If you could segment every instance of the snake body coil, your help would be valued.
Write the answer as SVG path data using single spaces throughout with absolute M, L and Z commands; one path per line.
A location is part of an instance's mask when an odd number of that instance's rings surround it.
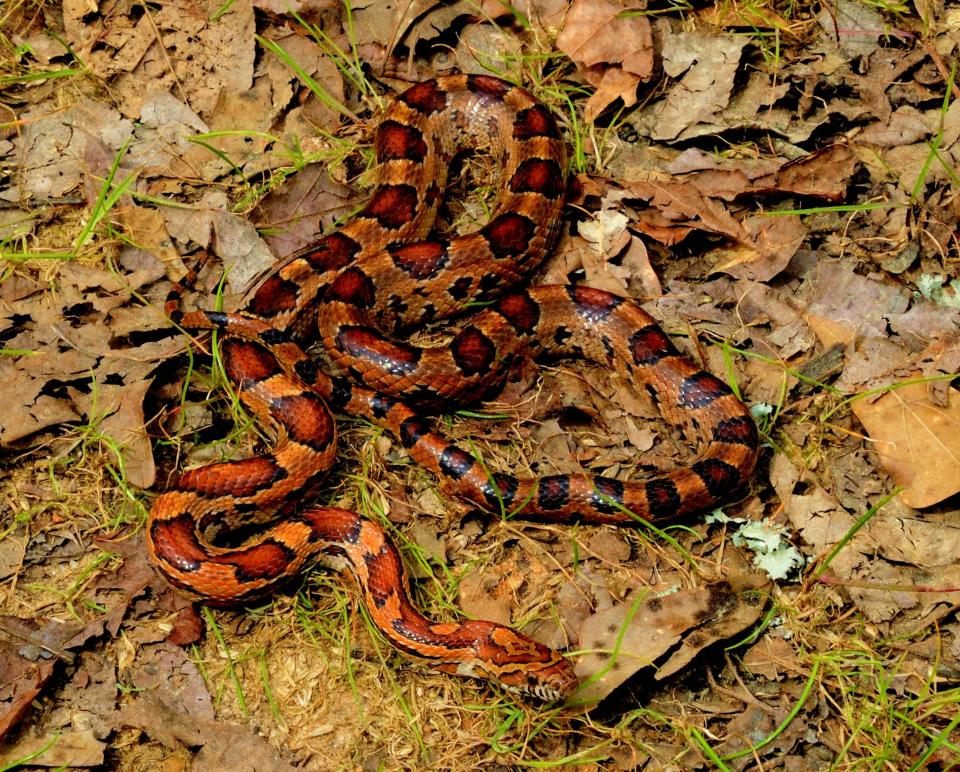
M 434 473 L 450 491 L 486 510 L 542 520 L 617 523 L 676 517 L 714 506 L 746 482 L 758 456 L 758 435 L 746 407 L 721 381 L 680 355 L 652 318 L 632 300 L 582 286 L 549 286 L 501 291 L 501 286 L 521 286 L 549 251 L 558 232 L 565 188 L 563 142 L 551 113 L 524 90 L 487 76 L 449 76 L 421 83 L 404 92 L 385 113 L 376 132 L 377 183 L 369 203 L 357 216 L 276 271 L 263 283 L 243 313 L 180 312 L 175 297 L 167 311 L 183 328 L 223 330 L 221 353 L 227 375 L 250 411 L 279 427 L 279 439 L 270 454 L 188 470 L 156 500 L 148 522 L 148 548 L 159 569 L 178 589 L 211 603 L 238 603 L 264 596 L 314 562 L 354 574 L 374 623 L 397 648 L 443 671 L 493 680 L 509 689 L 555 700 L 569 693 L 577 683 L 571 666 L 560 654 L 504 626 L 482 621 L 432 624 L 409 603 L 402 559 L 381 528 L 355 513 L 335 508 L 300 506 L 335 460 L 336 430 L 331 409 L 369 419 L 390 431 L 411 457 Z M 488 471 L 474 456 L 434 433 L 416 406 L 459 406 L 498 388 L 517 356 L 583 356 L 613 368 L 649 394 L 669 422 L 680 425 L 700 448 L 690 466 L 634 483 L 587 475 L 553 475 L 530 480 Z M 503 186 L 487 225 L 472 235 L 426 240 L 443 194 L 450 159 L 464 147 L 488 149 L 503 170 Z M 466 304 L 481 305 L 447 346 L 422 350 L 396 337 L 417 326 L 461 314 Z M 262 534 L 238 547 L 216 547 L 216 536 L 252 523 L 264 523 Z M 319 339 L 344 376 L 334 378 L 321 372 L 301 348 Z

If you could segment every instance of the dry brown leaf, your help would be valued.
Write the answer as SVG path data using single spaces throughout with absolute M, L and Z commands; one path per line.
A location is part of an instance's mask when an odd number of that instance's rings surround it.
M 339 10 L 341 4 L 336 0 L 252 0 L 252 4 L 255 9 L 266 11 L 277 16 L 281 16 L 294 13 L 305 18 L 319 17 L 324 12 Z
M 511 597 L 505 596 L 496 597 L 485 588 L 486 583 L 482 574 L 473 573 L 467 575 L 460 583 L 458 590 L 458 606 L 471 618 L 491 621 L 506 625 L 511 625 Z
M 343 76 L 333 58 L 327 55 L 312 38 L 285 28 L 274 30 L 271 36 L 293 61 L 317 83 L 340 106 L 346 105 Z M 319 129 L 330 132 L 334 131 L 344 118 L 341 112 L 326 103 L 311 90 L 302 97 L 302 102 L 286 114 L 284 135 L 295 134 L 305 139 L 313 138 Z M 295 75 L 287 63 L 280 59 L 272 57 L 272 66 L 266 71 L 270 78 L 256 81 L 254 89 L 266 89 L 268 79 L 270 94 L 265 93 L 258 101 L 266 103 L 261 119 L 263 131 L 268 131 L 272 121 L 288 107 L 289 99 L 293 92 L 291 82 L 298 86 Z M 248 106 L 245 111 L 241 102 L 236 105 L 236 120 L 238 125 L 250 128 L 249 104 L 257 95 L 252 92 L 241 96 Z M 220 118 L 216 115 L 212 120 L 216 128 Z
M 665 73 L 673 77 L 684 76 L 667 94 L 666 98 L 654 105 L 655 124 L 650 132 L 653 139 L 668 141 L 678 139 L 684 130 L 701 123 L 712 124 L 729 104 L 742 52 L 747 43 L 746 38 L 704 35 L 693 33 L 681 33 L 669 37 L 665 43 L 663 52 Z
M 682 670 L 702 651 L 716 642 L 730 638 L 748 628 L 759 620 L 767 603 L 767 594 L 771 584 L 764 575 L 739 573 L 730 575 L 727 580 L 713 584 L 706 588 L 709 592 L 709 616 L 697 620 L 700 625 L 692 634 L 684 637 L 680 648 L 672 653 L 669 659 L 658 668 L 655 678 L 660 681 Z
M 877 48 L 881 36 L 885 34 L 886 23 L 879 11 L 867 5 L 850 0 L 838 0 L 829 7 L 824 7 L 818 18 L 826 40 L 835 45 L 847 56 L 867 56 Z
M 436 522 L 429 517 L 422 517 L 413 521 L 407 536 L 411 541 L 421 552 L 424 558 L 428 558 L 439 565 L 445 565 L 447 561 L 445 539 L 444 535 L 438 532 Z M 420 561 L 414 561 L 410 567 L 410 573 L 415 578 L 425 578 L 431 576 L 429 568 L 421 566 Z
M 854 261 L 819 261 L 811 278 L 808 312 L 811 322 L 819 324 L 822 319 L 826 337 L 821 341 L 828 346 L 838 341 L 851 342 L 854 334 L 886 337 L 887 319 L 890 315 L 903 313 L 907 309 L 910 294 L 902 286 L 878 281 L 856 274 Z
M 755 179 L 749 191 L 756 193 L 791 193 L 807 196 L 814 196 L 833 202 L 839 202 L 845 200 L 848 183 L 856 168 L 856 155 L 845 145 L 832 145 L 785 164 L 775 172 Z
M 627 230 L 628 218 L 622 213 L 612 209 L 602 209 L 594 218 L 585 220 L 578 227 L 583 240 L 574 240 L 572 244 L 585 271 L 587 282 L 590 286 L 621 295 L 629 294 L 623 272 L 609 262 L 611 258 L 619 254 L 631 240 L 631 233 Z
M 759 157 L 753 158 L 733 157 L 729 158 L 710 153 L 706 153 L 698 148 L 691 147 L 682 151 L 666 168 L 672 174 L 680 174 L 710 170 L 719 171 L 729 175 L 736 175 L 737 178 L 752 181 L 777 172 L 782 167 L 782 160 L 772 157 Z M 735 188 L 737 195 L 744 190 L 742 180 Z
M 802 316 L 823 346 L 829 348 L 838 345 L 845 345 L 852 341 L 854 332 L 852 324 L 844 320 L 837 320 L 821 317 L 812 313 L 807 313 Z
M 22 131 L 12 142 L 18 153 L 16 183 L 0 192 L 0 199 L 28 202 L 33 199 L 43 202 L 77 191 L 89 169 L 90 164 L 86 157 L 90 144 L 101 144 L 115 153 L 132 134 L 133 125 L 116 111 L 90 100 L 85 100 L 64 110 L 27 110 L 17 116 L 23 125 Z
M 623 69 L 642 78 L 652 75 L 653 61 L 652 40 L 649 22 L 645 17 L 626 14 L 630 6 L 610 0 L 574 0 L 565 18 L 563 28 L 558 38 L 558 46 L 577 64 L 589 68 L 602 64 L 621 64 Z
M 191 604 L 178 613 L 172 622 L 170 631 L 164 640 L 172 645 L 180 647 L 198 643 L 202 639 L 204 629 L 202 620 L 193 605 Z
M 960 491 L 960 391 L 950 388 L 947 407 L 936 406 L 929 401 L 925 384 L 915 383 L 892 389 L 873 402 L 866 399 L 856 400 L 851 407 L 869 434 L 884 467 L 904 490 L 901 495 L 903 502 L 913 508 L 929 507 Z
M 381 50 L 394 45 L 405 37 L 410 26 L 418 19 L 422 19 L 432 11 L 443 5 L 439 0 L 406 0 L 402 2 L 370 2 L 354 8 L 352 12 L 354 39 L 350 42 L 360 49 L 367 47 Z
M 88 729 L 77 731 L 60 731 L 39 737 L 27 736 L 1 754 L 0 762 L 6 769 L 20 764 L 11 764 L 16 760 L 28 758 L 31 766 L 62 768 L 69 767 L 97 767 L 104 763 L 104 754 L 107 744 L 95 737 L 93 730 Z
M 68 401 L 41 393 L 47 383 L 44 379 L 35 378 L 15 368 L 12 362 L 0 363 L 0 380 L 4 385 L 0 389 L 0 399 L 4 399 L 13 409 L 5 410 L 0 425 L 0 444 L 8 447 L 21 440 L 36 434 L 49 427 L 75 420 L 80 417 Z
M 703 194 L 688 181 L 669 181 L 634 182 L 629 185 L 630 193 L 648 202 L 650 209 L 640 211 L 635 222 L 636 228 L 667 245 L 678 243 L 693 230 L 701 230 L 722 235 L 744 244 L 747 237 L 741 225 L 734 219 L 721 201 Z
M 630 545 L 621 532 L 610 530 L 601 530 L 589 538 L 587 545 L 587 550 L 596 556 L 600 556 L 602 560 L 617 563 L 625 562 L 629 560 L 631 553 Z
M 557 46 L 576 62 L 587 79 L 597 90 L 585 107 L 585 119 L 590 122 L 606 107 L 619 97 L 628 107 L 636 103 L 636 86 L 653 75 L 653 39 L 649 21 L 644 17 L 623 13 L 631 7 L 612 0 L 573 0 L 557 40 Z
M 807 479 L 802 480 L 802 493 L 794 493 L 796 486 L 805 476 L 783 453 L 777 453 L 772 459 L 770 467 L 770 481 L 774 488 L 792 527 L 796 529 L 815 556 L 825 554 L 853 527 L 855 520 L 826 490 Z M 847 562 L 857 547 L 851 546 L 839 554 L 843 571 L 853 564 Z M 837 566 L 836 559 L 833 566 Z
M 559 420 L 555 418 L 548 418 L 539 422 L 530 433 L 530 437 L 536 444 L 536 449 L 530 461 L 539 465 L 540 469 L 550 469 L 551 473 L 576 473 L 582 470 L 576 458 L 576 448 L 569 434 L 560 424 Z
M 172 749 L 182 745 L 201 748 L 190 769 L 200 772 L 229 769 L 233 772 L 260 772 L 265 769 L 274 772 L 294 772 L 295 768 L 279 757 L 266 740 L 256 735 L 252 729 L 199 718 L 185 710 L 169 706 L 152 690 L 139 695 L 132 703 L 125 705 L 122 711 L 122 720 L 125 725 L 137 728 Z M 161 695 L 167 690 L 159 688 Z
M 163 217 L 157 209 L 138 206 L 131 204 L 116 207 L 113 211 L 118 222 L 123 225 L 130 242 L 134 243 L 163 261 L 177 261 L 179 256 L 173 245 L 169 234 L 166 229 Z
M 460 34 L 458 44 L 452 53 L 456 64 L 456 69 L 463 73 L 480 74 L 487 74 L 492 70 L 497 72 L 514 74 L 520 76 L 518 65 L 522 58 L 523 46 L 522 40 L 507 29 L 488 24 L 471 24 Z
M 121 457 L 117 458 L 129 483 L 138 487 L 147 489 L 153 486 L 156 476 L 151 439 L 146 435 L 143 407 L 144 398 L 152 383 L 150 378 L 138 381 L 134 380 L 122 390 L 116 410 L 104 418 L 100 428 L 104 435 L 113 438 L 118 444 Z
M 33 701 L 39 696 L 44 685 L 54 673 L 54 660 L 41 660 L 33 661 L 20 653 L 24 646 L 22 640 L 0 641 L 0 742 L 16 727 L 31 708 Z
M 272 191 L 260 201 L 251 214 L 251 218 L 260 230 L 270 234 L 264 238 L 273 251 L 282 258 L 315 241 L 320 234 L 338 218 L 346 214 L 355 206 L 356 193 L 348 187 L 331 179 L 329 172 L 325 164 L 318 163 L 306 166 L 284 185 Z
M 521 13 L 527 20 L 540 29 L 551 32 L 553 37 L 562 24 L 569 7 L 569 0 L 512 0 L 509 5 L 502 0 L 481 0 L 481 10 L 485 17 L 493 19 L 511 17 L 516 12 Z
M 772 329 L 767 339 L 776 349 L 784 360 L 789 359 L 801 352 L 806 353 L 814 350 L 815 337 L 811 329 L 804 322 L 797 310 L 781 296 L 780 292 L 761 283 L 742 280 L 736 284 L 739 297 L 737 308 L 738 316 L 755 330 L 760 324 L 769 325 Z M 774 376 L 774 381 L 779 384 L 781 378 Z
M 695 617 L 706 609 L 708 591 L 699 589 L 663 596 L 648 595 L 638 598 L 638 605 L 626 602 L 596 613 L 584 620 L 579 630 L 580 647 L 589 651 L 576 662 L 577 675 L 584 686 L 572 698 L 578 703 L 599 701 L 636 672 L 652 665 L 657 658 L 677 645 L 682 634 L 696 625 Z
M 709 156 L 694 148 L 687 149 L 669 164 L 666 170 L 675 175 L 685 174 L 684 179 L 705 195 L 729 201 L 748 195 L 790 193 L 821 198 L 830 201 L 840 201 L 844 199 L 849 179 L 855 170 L 856 156 L 848 147 L 835 145 L 822 150 L 808 154 L 797 160 L 788 162 L 778 158 L 721 158 Z
M 759 619 L 765 601 L 759 591 L 765 581 L 756 575 L 736 574 L 726 581 L 702 588 L 692 588 L 665 595 L 655 595 L 651 592 L 592 615 L 582 623 L 579 633 L 580 647 L 589 651 L 576 664 L 577 674 L 584 686 L 571 698 L 577 703 L 589 703 L 601 700 L 638 671 L 652 665 L 667 653 L 672 652 L 669 658 L 658 666 L 654 678 L 658 680 L 673 674 L 689 663 L 697 653 L 716 641 L 734 635 Z
M 642 240 L 636 236 L 632 236 L 630 244 L 622 258 L 622 266 L 636 283 L 639 296 L 646 298 L 659 298 L 663 293 L 659 277 L 651 264 L 646 246 Z
M 915 630 L 949 614 L 957 599 L 956 587 L 960 586 L 960 569 L 955 558 L 960 546 L 960 530 L 947 519 L 936 521 L 918 518 L 898 499 L 894 499 L 866 524 L 833 558 L 829 567 L 830 584 L 844 587 L 855 604 L 872 623 L 885 625 L 885 633 Z M 855 526 L 855 518 L 808 473 L 803 473 L 782 454 L 776 454 L 771 463 L 770 478 L 789 520 L 815 555 L 823 556 Z M 858 476 L 851 506 L 861 513 L 870 506 L 863 489 L 869 487 L 869 472 L 861 464 L 856 467 Z
M 856 143 L 882 147 L 894 147 L 922 142 L 931 132 L 931 127 L 928 122 L 930 116 L 926 115 L 910 105 L 903 105 L 893 112 L 886 121 L 876 121 L 867 125 L 855 138 Z
M 101 78 L 110 82 L 111 93 L 127 117 L 139 118 L 148 91 L 143 85 L 149 83 L 159 92 L 173 92 L 200 115 L 212 114 L 222 91 L 245 92 L 252 85 L 255 49 L 253 6 L 249 3 L 236 3 L 224 8 L 222 13 L 208 15 L 187 3 L 173 2 L 150 8 L 126 6 L 99 12 L 99 7 L 80 0 L 66 0 L 63 5 L 63 20 L 66 37 L 88 67 Z
M 744 665 L 751 673 L 762 676 L 772 681 L 781 680 L 784 676 L 785 671 L 792 675 L 800 675 L 805 671 L 792 644 L 780 636 L 765 635 L 748 649 L 742 659 Z
M 627 108 L 636 104 L 637 88 L 641 80 L 637 75 L 612 66 L 605 71 L 597 84 L 594 92 L 587 101 L 584 108 L 584 119 L 588 122 L 592 122 L 610 105 L 619 98 Z
M 213 221 L 216 254 L 222 259 L 227 286 L 231 292 L 239 295 L 249 290 L 257 278 L 274 266 L 276 259 L 257 231 L 256 227 L 246 219 L 227 211 L 215 213 Z M 228 296 L 224 302 L 231 303 L 236 301 Z
M 214 703 L 203 677 L 196 664 L 184 650 L 168 643 L 156 643 L 143 647 L 137 652 L 135 660 L 125 674 L 128 681 L 139 693 L 155 695 L 166 706 L 184 716 L 199 721 L 212 721 L 215 716 Z
M 155 607 L 161 605 L 158 601 L 172 594 L 172 588 L 155 570 L 148 554 L 143 533 L 138 533 L 132 537 L 119 539 L 99 539 L 95 542 L 100 549 L 119 555 L 123 559 L 115 570 L 102 572 L 91 582 L 88 589 L 96 593 L 97 601 L 106 607 L 106 631 L 115 636 L 132 603 L 139 598 L 149 589 L 153 597 L 151 605 Z
M 739 278 L 762 282 L 768 281 L 778 275 L 788 264 L 807 236 L 807 230 L 798 216 L 791 215 L 774 217 L 751 215 L 741 221 L 747 243 L 726 256 L 713 268 Z
M 707 4 L 699 14 L 700 18 L 705 22 L 719 29 L 741 27 L 745 25 L 757 30 L 764 29 L 772 29 L 780 33 L 791 28 L 793 22 L 786 19 L 774 10 L 761 4 Z

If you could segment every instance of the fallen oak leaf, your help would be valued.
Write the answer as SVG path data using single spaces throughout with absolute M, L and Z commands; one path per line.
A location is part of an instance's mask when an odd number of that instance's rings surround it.
M 649 77 L 653 70 L 653 59 L 652 40 L 649 22 L 643 17 L 626 13 L 631 8 L 612 0 L 574 0 L 567 14 L 557 42 L 559 47 L 577 64 L 589 68 L 602 64 L 616 63 L 622 65 L 625 70 L 641 77 Z
M 752 181 L 750 192 L 755 194 L 778 193 L 792 193 L 805 196 L 814 196 L 832 202 L 842 202 L 845 198 L 849 181 L 856 169 L 857 161 L 856 156 L 850 148 L 843 145 L 832 145 L 785 164 L 776 171 Z
M 596 253 L 609 256 L 620 251 L 629 239 L 629 235 L 626 229 L 628 218 L 621 212 L 609 209 L 605 209 L 598 213 L 594 218 L 585 220 L 578 227 L 579 233 Z
M 172 622 L 170 631 L 165 638 L 166 642 L 176 646 L 185 646 L 199 642 L 202 638 L 203 628 L 203 623 L 195 607 L 191 604 L 180 611 Z
M 605 71 L 594 91 L 585 104 L 584 117 L 587 122 L 593 122 L 603 110 L 619 98 L 627 108 L 636 103 L 637 86 L 642 81 L 638 76 L 621 69 L 611 67 Z
M 154 643 L 143 646 L 138 650 L 135 658 L 124 672 L 124 679 L 136 693 L 154 697 L 165 706 L 179 715 L 199 721 L 214 721 L 216 713 L 210 692 L 196 663 L 191 660 L 190 654 L 178 646 L 167 643 Z
M 32 766 L 52 767 L 62 769 L 68 767 L 96 767 L 104 764 L 104 754 L 107 744 L 97 739 L 92 729 L 77 731 L 56 732 L 40 737 L 26 737 L 0 754 L 0 763 L 3 769 L 10 769 L 23 763 L 27 763 Z
M 106 607 L 106 630 L 112 636 L 117 636 L 122 621 L 126 618 L 131 605 L 149 589 L 155 595 L 151 605 L 155 605 L 155 599 L 170 591 L 169 585 L 156 571 L 148 555 L 143 534 L 138 533 L 129 538 L 101 538 L 96 540 L 96 546 L 105 551 L 119 555 L 122 559 L 114 570 L 102 572 L 90 585 L 91 589 L 106 593 L 99 601 Z
M 726 250 L 715 250 L 714 256 L 719 257 L 718 263 L 713 266 L 713 270 L 727 273 L 734 277 L 754 281 L 765 282 L 775 277 L 786 267 L 806 236 L 806 229 L 797 216 L 769 217 L 759 215 L 746 217 L 741 223 L 746 241 Z
M 101 424 L 101 430 L 104 436 L 114 440 L 107 445 L 129 483 L 140 488 L 148 489 L 153 486 L 156 476 L 152 445 L 144 428 L 145 424 L 143 409 L 144 398 L 151 385 L 151 379 L 131 382 L 122 390 L 115 410 L 104 418 Z
M 584 220 L 579 226 L 578 231 L 586 244 L 574 242 L 574 248 L 586 273 L 588 282 L 591 286 L 621 295 L 628 295 L 629 291 L 623 277 L 615 275 L 617 266 L 610 265 L 610 259 L 622 252 L 632 237 L 627 229 L 628 219 L 622 212 L 611 209 L 603 209 L 592 219 Z
M 140 730 L 170 749 L 177 749 L 183 746 L 200 749 L 191 769 L 198 770 L 230 769 L 239 772 L 268 769 L 274 772 L 294 771 L 294 767 L 276 755 L 268 742 L 248 727 L 232 725 L 213 720 L 202 719 L 166 704 L 160 696 L 161 689 L 143 692 L 131 703 L 124 706 L 121 712 L 122 723 Z
M 693 230 L 699 230 L 724 236 L 736 242 L 749 244 L 748 237 L 740 223 L 736 221 L 721 201 L 704 194 L 687 181 L 679 180 L 635 181 L 626 186 L 630 193 L 628 198 L 646 201 L 649 208 L 639 211 L 632 227 L 668 246 L 679 243 Z
M 37 618 L 25 619 L 3 614 L 0 618 L 0 635 L 7 637 L 20 642 L 19 654 L 33 661 L 44 655 L 51 655 L 69 664 L 73 663 L 75 655 L 68 650 L 81 647 L 91 638 L 99 634 L 97 619 L 85 624 L 64 622 L 53 619 Z
M 469 574 L 460 582 L 458 596 L 458 603 L 463 612 L 474 618 L 488 620 L 509 626 L 512 622 L 511 609 L 511 598 L 505 595 L 497 597 L 486 588 L 483 576 L 478 574 Z
M 0 741 L 19 724 L 52 676 L 57 673 L 57 660 L 70 664 L 75 663 L 75 655 L 69 650 L 84 646 L 89 639 L 102 633 L 102 622 L 95 620 L 84 625 L 41 619 L 24 619 L 5 615 L 0 617 Z M 0 754 L 0 764 L 26 756 L 28 752 L 18 746 Z M 44 760 L 31 763 L 59 767 L 64 761 L 49 764 Z M 43 743 L 30 746 L 29 754 L 43 748 Z M 22 740 L 23 743 L 34 742 L 35 738 Z M 85 766 L 101 762 L 88 762 L 80 765 Z
M 825 585 L 889 592 L 942 594 L 940 593 L 960 593 L 960 586 L 949 585 L 941 586 L 934 586 L 923 584 L 900 582 L 896 583 L 890 582 L 878 582 L 863 580 L 845 579 L 828 574 L 824 574 L 818 578 L 818 582 Z
M 29 710 L 34 700 L 41 694 L 43 687 L 54 673 L 54 662 L 50 660 L 31 661 L 19 652 L 21 645 L 14 641 L 0 641 L 0 709 L 0 740 L 6 737 L 13 728 L 17 726 Z
M 705 588 L 708 592 L 708 616 L 699 620 L 700 626 L 691 634 L 684 637 L 680 649 L 672 653 L 669 659 L 659 667 L 655 675 L 656 680 L 663 680 L 684 668 L 704 649 L 716 642 L 730 638 L 751 626 L 760 619 L 767 602 L 768 591 L 772 583 L 764 575 L 743 573 L 730 575 L 727 580 L 712 584 Z
M 946 406 L 936 406 L 928 400 L 926 382 L 904 382 L 893 387 L 876 400 L 859 399 L 852 402 L 852 409 L 872 439 L 882 465 L 902 488 L 901 499 L 905 505 L 915 508 L 925 508 L 938 503 L 960 491 L 960 391 L 954 388 L 948 389 Z
M 649 21 L 642 16 L 625 13 L 630 7 L 611 0 L 574 0 L 564 20 L 563 28 L 557 38 L 557 46 L 577 64 L 586 79 L 596 90 L 585 105 L 585 119 L 590 123 L 609 105 L 619 97 L 627 108 L 636 103 L 636 90 L 640 82 L 648 80 L 654 72 L 652 31 Z
M 742 663 L 751 674 L 761 676 L 770 681 L 780 681 L 789 675 L 796 676 L 804 673 L 804 668 L 800 661 L 797 653 L 791 644 L 782 637 L 777 637 L 765 635 L 748 648 L 741 659 Z
M 718 29 L 740 27 L 747 24 L 755 30 L 763 30 L 774 29 L 781 33 L 791 34 L 792 26 L 790 21 L 772 9 L 764 7 L 764 4 L 705 4 L 704 8 L 699 12 L 699 18 L 709 25 Z
M 654 680 L 661 680 L 679 671 L 707 646 L 738 633 L 759 619 L 765 602 L 763 588 L 769 584 L 764 578 L 754 574 L 735 574 L 728 579 L 706 587 L 684 589 L 668 595 L 638 594 L 633 599 L 596 613 L 582 623 L 579 632 L 580 646 L 589 650 L 577 663 L 576 670 L 583 686 L 570 698 L 577 704 L 588 704 L 602 700 L 636 673 L 649 666 L 655 666 Z
M 697 33 L 681 33 L 668 36 L 663 47 L 663 67 L 666 74 L 680 80 L 651 111 L 655 121 L 650 133 L 653 139 L 667 142 L 686 138 L 683 133 L 694 130 L 698 125 L 713 126 L 724 109 L 729 105 L 741 59 L 747 40 L 722 36 L 705 35 Z
M 282 259 L 315 241 L 318 234 L 351 211 L 355 205 L 355 192 L 347 186 L 334 180 L 324 164 L 308 164 L 282 186 L 268 193 L 257 205 L 251 214 L 258 231 L 265 234 L 264 240 L 273 252 Z

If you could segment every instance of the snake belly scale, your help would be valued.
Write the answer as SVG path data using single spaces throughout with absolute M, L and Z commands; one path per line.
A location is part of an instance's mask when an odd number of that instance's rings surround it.
M 344 509 L 305 505 L 334 461 L 337 443 L 333 410 L 369 419 L 389 431 L 412 458 L 436 475 L 445 489 L 487 511 L 538 520 L 629 524 L 639 517 L 652 520 L 682 516 L 717 505 L 746 483 L 759 453 L 758 433 L 745 405 L 719 380 L 680 354 L 650 316 L 633 300 L 579 285 L 521 288 L 556 240 L 565 193 L 564 144 L 552 114 L 526 91 L 494 77 L 453 75 L 419 83 L 400 95 L 382 116 L 375 134 L 376 182 L 369 202 L 356 216 L 273 272 L 241 313 L 180 312 L 178 287 L 167 301 L 167 314 L 184 329 L 220 329 L 222 363 L 242 402 L 259 418 L 278 427 L 276 444 L 266 454 L 187 470 L 155 500 L 147 525 L 148 549 L 159 570 L 177 589 L 215 605 L 241 603 L 265 596 L 315 563 L 354 574 L 375 626 L 401 651 L 446 672 L 486 679 L 518 692 L 554 701 L 572 692 L 577 682 L 571 663 L 559 653 L 506 626 L 484 621 L 430 622 L 410 603 L 401 556 L 379 525 Z M 615 370 L 650 395 L 667 421 L 681 426 L 699 449 L 695 462 L 667 473 L 633 482 L 579 473 L 527 479 L 504 473 L 489 473 L 481 461 L 433 431 L 424 409 L 461 407 L 498 389 L 517 357 L 585 356 Z M 429 239 L 453 155 L 465 148 L 487 150 L 502 171 L 502 184 L 488 223 L 471 235 Z M 409 331 L 476 306 L 483 309 L 464 320 L 448 346 L 422 349 L 409 343 Z M 303 350 L 318 340 L 341 373 L 327 376 Z M 257 535 L 238 546 L 220 546 L 219 537 L 252 523 L 263 526 Z

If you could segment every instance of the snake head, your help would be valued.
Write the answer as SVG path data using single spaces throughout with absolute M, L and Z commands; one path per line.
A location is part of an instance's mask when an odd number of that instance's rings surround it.
M 495 623 L 474 621 L 463 624 L 463 628 L 471 628 L 474 657 L 440 666 L 441 670 L 491 681 L 512 692 L 551 702 L 564 699 L 578 686 L 578 680 L 571 663 L 558 652 L 507 627 Z
M 564 699 L 580 684 L 571 663 L 557 652 L 537 644 L 551 657 L 534 662 L 527 662 L 521 667 L 514 670 L 501 672 L 497 681 L 510 691 L 534 697 L 547 702 L 556 702 Z

